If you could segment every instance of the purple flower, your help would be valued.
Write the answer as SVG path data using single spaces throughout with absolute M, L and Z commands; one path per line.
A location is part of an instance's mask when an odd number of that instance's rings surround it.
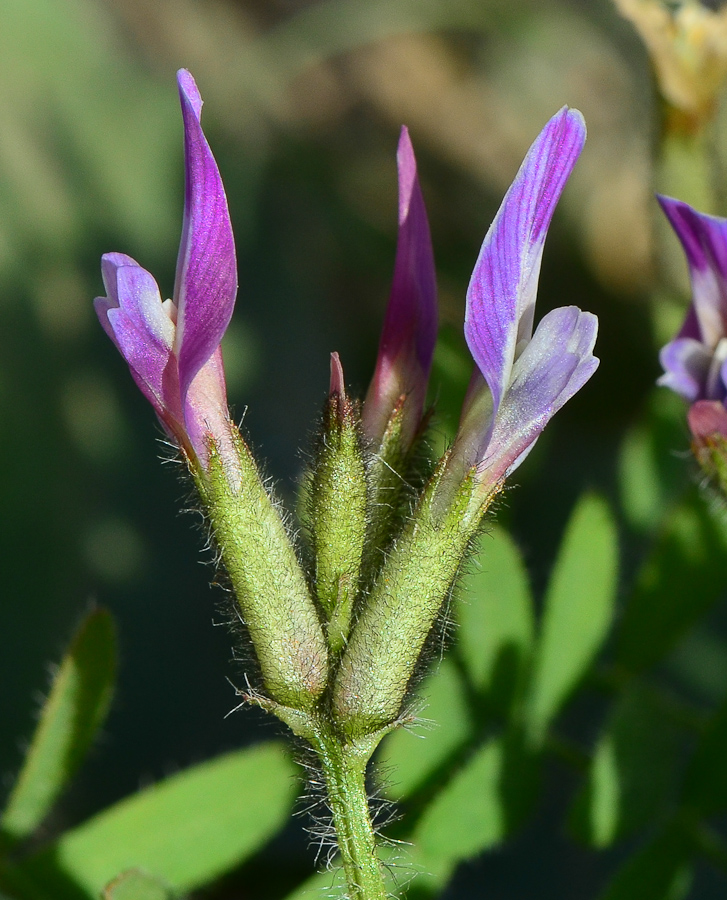
M 124 357 L 139 388 L 152 405 L 168 436 L 192 458 L 207 466 L 210 435 L 225 458 L 231 459 L 232 441 L 220 347 L 220 342 L 232 315 L 237 287 L 235 248 L 225 193 L 217 166 L 200 124 L 202 101 L 193 77 L 184 69 L 177 74 L 184 128 L 185 162 L 185 204 L 173 299 L 163 301 L 153 276 L 131 258 L 118 252 L 102 256 L 102 273 L 107 296 L 96 298 L 94 305 L 101 324 Z
M 428 220 L 417 173 L 416 161 L 407 128 L 402 126 L 397 155 L 399 186 L 398 242 L 392 286 L 381 336 L 375 372 L 364 404 L 362 416 L 364 431 L 374 447 L 379 445 L 394 413 L 401 410 L 401 443 L 405 449 L 410 446 L 421 421 L 436 339 L 438 318 L 434 261 Z
M 587 130 L 580 112 L 564 108 L 550 120 L 531 147 L 486 236 L 468 288 L 464 333 L 476 366 L 464 407 L 452 457 L 467 469 L 476 464 L 481 481 L 490 487 L 512 472 L 525 457 L 553 415 L 585 384 L 599 365 L 592 353 L 597 333 L 597 317 L 570 305 L 547 312 L 533 333 L 534 310 L 541 259 L 547 231 L 558 200 L 584 144 Z
M 727 436 L 727 305 L 727 220 L 700 213 L 684 202 L 659 195 L 659 202 L 683 246 L 689 267 L 692 290 L 692 300 L 684 322 L 676 338 L 661 350 L 660 361 L 665 372 L 657 381 L 690 401 L 689 424 L 695 438 L 705 437 L 714 432 Z

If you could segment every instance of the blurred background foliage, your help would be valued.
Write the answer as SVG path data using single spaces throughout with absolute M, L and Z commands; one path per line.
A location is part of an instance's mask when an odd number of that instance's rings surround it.
M 660 896 L 724 897 L 726 867 L 717 814 L 690 882 L 674 816 L 681 778 L 705 722 L 727 696 L 726 544 L 724 518 L 697 492 L 681 402 L 654 387 L 659 342 L 674 333 L 687 293 L 653 301 L 653 151 L 658 117 L 648 62 L 633 28 L 602 0 L 0 0 L 0 471 L 2 500 L 0 594 L 0 773 L 10 785 L 48 680 L 48 662 L 59 658 L 81 616 L 97 601 L 112 609 L 119 631 L 119 681 L 109 720 L 89 761 L 40 834 L 46 839 L 135 790 L 189 765 L 277 733 L 277 728 L 249 710 L 224 718 L 237 701 L 225 678 L 242 679 L 218 603 L 196 513 L 175 516 L 191 494 L 174 463 L 159 469 L 160 430 L 92 313 L 91 299 L 102 290 L 98 257 L 109 249 L 128 253 L 156 275 L 164 293 L 171 292 L 181 220 L 183 159 L 174 73 L 182 65 L 193 71 L 206 101 L 204 123 L 228 191 L 239 256 L 240 300 L 224 347 L 231 403 L 286 500 L 293 496 L 327 384 L 329 352 L 339 350 L 350 386 L 362 394 L 370 376 L 392 269 L 396 236 L 396 141 L 400 124 L 408 124 L 417 153 L 437 258 L 442 326 L 431 393 L 439 404 L 434 442 L 451 436 L 471 367 L 461 335 L 466 285 L 482 239 L 523 154 L 548 117 L 565 103 L 583 110 L 590 137 L 552 226 L 541 277 L 540 311 L 571 303 L 599 314 L 599 373 L 548 429 L 501 506 L 492 566 L 523 556 L 530 576 L 501 575 L 516 618 L 476 624 L 440 673 L 427 716 L 455 720 L 430 734 L 432 760 L 392 743 L 389 755 L 405 761 L 390 793 L 414 809 L 415 841 L 440 847 L 448 897 L 596 898 L 629 855 L 674 861 Z M 584 672 L 587 686 L 567 708 L 541 778 L 540 800 L 508 803 L 501 822 L 470 820 L 471 847 L 448 858 L 436 811 L 417 814 L 447 753 L 462 766 L 451 804 L 474 794 L 484 800 L 503 759 L 520 759 L 514 772 L 526 780 L 528 749 L 512 750 L 523 734 L 537 744 Z M 621 580 L 605 586 L 596 621 L 572 622 L 549 576 L 570 514 L 585 488 L 599 490 L 615 513 L 615 526 L 595 498 L 579 504 L 583 546 L 612 559 L 618 527 Z M 313 870 L 313 857 L 297 821 L 261 854 L 204 896 L 282 897 Z M 510 679 L 496 690 L 492 627 L 543 675 L 539 694 Z M 548 641 L 586 634 L 570 674 L 548 674 Z M 614 808 L 619 770 L 625 772 L 637 806 Z M 457 719 L 457 696 L 467 687 L 477 715 Z M 530 589 L 538 612 L 548 599 L 536 652 Z M 592 570 L 568 575 L 567 559 L 553 576 L 587 584 Z

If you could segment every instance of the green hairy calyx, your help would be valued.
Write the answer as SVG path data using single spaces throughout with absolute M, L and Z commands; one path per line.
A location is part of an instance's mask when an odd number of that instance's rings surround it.
M 386 897 L 365 788 L 365 767 L 381 738 L 406 718 L 408 690 L 427 645 L 427 639 L 451 596 L 464 560 L 495 490 L 483 491 L 474 468 L 454 485 L 444 456 L 418 496 L 401 475 L 412 472 L 412 459 L 424 459 L 420 447 L 401 447 L 396 407 L 380 446 L 372 451 L 362 438 L 359 405 L 349 399 L 342 386 L 329 395 L 311 469 L 304 486 L 309 552 L 300 555 L 242 437 L 236 436 L 234 465 L 211 442 L 208 469 L 194 473 L 240 614 L 246 626 L 257 659 L 261 684 L 244 697 L 276 715 L 313 749 L 319 761 L 351 896 L 359 898 Z

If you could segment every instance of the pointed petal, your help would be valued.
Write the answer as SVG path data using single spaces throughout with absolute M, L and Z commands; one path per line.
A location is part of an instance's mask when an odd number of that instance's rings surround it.
M 558 200 L 585 142 L 586 128 L 581 112 L 563 107 L 547 124 L 531 147 L 485 238 L 468 288 L 465 321 L 465 335 L 470 351 L 492 392 L 495 411 L 499 406 L 508 385 L 518 342 L 530 339 L 539 271 L 546 234 Z
M 491 440 L 484 449 L 479 467 L 488 482 L 493 483 L 514 471 L 555 413 L 586 383 L 598 367 L 599 361 L 593 354 L 598 324 L 596 317 L 575 307 L 565 307 L 551 311 L 541 320 L 532 339 L 514 365 L 512 381 L 497 414 Z
M 393 410 L 402 394 L 407 394 L 406 439 L 411 441 L 421 419 L 436 340 L 438 319 L 434 260 L 428 219 L 418 178 L 415 157 L 407 129 L 402 127 L 397 154 L 399 185 L 398 241 L 392 286 L 381 336 L 375 373 L 368 392 L 363 412 L 363 428 L 373 444 L 380 441 Z
M 657 380 L 658 385 L 667 387 L 692 402 L 705 396 L 705 388 L 708 378 L 712 355 L 698 339 L 687 337 L 678 337 L 662 348 L 659 355 L 660 362 L 666 373 Z
M 232 315 L 237 287 L 237 275 L 234 243 L 226 198 L 218 168 L 200 125 L 201 97 L 191 74 L 183 69 L 177 74 L 184 126 L 185 152 L 185 205 L 183 229 L 178 259 L 174 298 L 179 311 L 174 352 L 178 360 L 180 389 L 183 402 L 192 380 L 218 347 Z
M 170 415 L 179 419 L 181 414 L 175 390 L 168 387 L 171 350 L 174 338 L 174 325 L 163 307 L 159 291 L 154 278 L 131 258 L 123 254 L 113 253 L 102 257 L 102 270 L 107 296 L 96 298 L 94 306 L 102 326 L 114 342 L 126 361 L 136 382 L 163 421 Z
M 663 196 L 657 197 L 684 249 L 689 267 L 693 297 L 690 312 L 678 336 L 699 338 L 710 349 L 714 349 L 720 338 L 727 334 L 727 220 L 700 213 L 684 202 Z M 695 323 L 699 330 L 695 334 Z

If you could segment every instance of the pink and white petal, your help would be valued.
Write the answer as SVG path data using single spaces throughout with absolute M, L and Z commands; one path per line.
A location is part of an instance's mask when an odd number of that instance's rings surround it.
M 108 311 L 111 309 L 118 309 L 118 305 L 114 302 L 112 298 L 106 297 L 96 297 L 93 302 L 94 309 L 101 325 L 106 333 L 121 353 L 120 348 L 115 334 L 108 317 Z
M 178 312 L 175 352 L 178 360 L 181 396 L 183 400 L 193 379 L 218 347 L 232 315 L 237 288 L 237 271 L 234 242 L 225 192 L 218 168 L 200 124 L 202 100 L 190 72 L 181 69 L 177 75 L 184 127 L 185 159 L 185 203 L 183 229 L 178 258 L 174 297 Z
M 159 289 L 153 276 L 130 257 L 115 253 L 102 256 L 102 274 L 107 292 L 106 303 L 98 303 L 97 312 L 115 307 L 121 308 L 138 329 L 148 334 L 149 339 L 171 350 L 174 340 L 175 327 L 167 309 L 162 302 Z
M 455 442 L 452 449 L 451 460 L 458 460 L 460 478 L 464 478 L 466 472 L 483 458 L 492 433 L 493 419 L 493 401 L 491 391 L 478 367 L 474 366 L 462 407 Z
M 662 348 L 659 355 L 660 363 L 666 372 L 656 381 L 659 385 L 667 387 L 692 402 L 704 398 L 712 358 L 711 354 L 699 340 L 687 337 L 678 337 Z
M 111 305 L 116 306 L 120 306 L 116 285 L 118 269 L 123 266 L 138 266 L 138 264 L 134 259 L 127 255 L 121 253 L 113 252 L 104 254 L 101 259 L 101 269 L 104 285 Z
M 178 402 L 164 387 L 169 375 L 171 352 L 174 335 L 174 325 L 163 308 L 158 288 L 153 277 L 129 257 L 119 254 L 107 254 L 102 261 L 102 271 L 109 297 L 96 298 L 94 305 L 101 324 L 112 339 L 126 361 L 137 383 L 154 407 L 160 417 L 181 412 Z
M 581 112 L 563 107 L 547 124 L 531 147 L 485 238 L 468 288 L 465 321 L 465 335 L 471 354 L 491 389 L 495 410 L 499 407 L 509 382 L 517 345 L 531 336 L 537 285 L 545 239 L 558 200 L 585 142 L 586 128 Z
M 593 354 L 598 324 L 595 316 L 573 307 L 565 307 L 551 311 L 540 322 L 534 336 L 514 365 L 512 381 L 497 413 L 491 439 L 478 466 L 487 481 L 493 483 L 512 473 L 553 416 L 590 379 L 600 362 Z
M 108 327 L 99 311 L 99 318 L 124 358 L 135 381 L 144 395 L 152 405 L 160 419 L 166 420 L 170 412 L 165 394 L 165 373 L 168 369 L 171 357 L 170 351 L 149 339 L 149 335 L 138 327 L 122 308 L 111 307 L 104 313 Z
M 238 484 L 240 480 L 240 472 L 238 452 L 233 439 L 233 427 L 230 421 L 226 395 L 226 389 L 221 351 L 219 347 L 194 378 L 187 392 L 184 411 L 184 419 L 186 431 L 191 446 L 204 468 L 207 468 L 209 460 L 209 437 L 213 439 L 231 484 Z

